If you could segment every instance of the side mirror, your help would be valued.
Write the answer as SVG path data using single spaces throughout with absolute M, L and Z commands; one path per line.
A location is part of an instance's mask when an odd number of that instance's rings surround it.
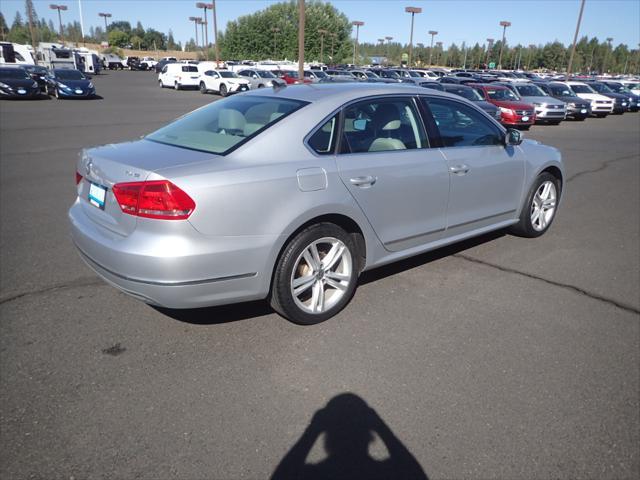
M 505 138 L 505 144 L 506 146 L 513 145 L 519 145 L 521 144 L 523 140 L 522 133 L 518 130 L 512 129 L 508 129 Z

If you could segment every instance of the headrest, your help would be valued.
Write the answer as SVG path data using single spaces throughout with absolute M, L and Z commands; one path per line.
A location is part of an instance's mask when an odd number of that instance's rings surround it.
M 401 124 L 400 120 L 393 120 L 385 124 L 382 128 L 382 130 L 388 131 L 389 130 L 396 130 L 400 128 Z
M 218 127 L 221 129 L 239 130 L 243 130 L 245 125 L 246 121 L 244 117 L 239 111 L 232 109 L 221 109 L 219 114 Z

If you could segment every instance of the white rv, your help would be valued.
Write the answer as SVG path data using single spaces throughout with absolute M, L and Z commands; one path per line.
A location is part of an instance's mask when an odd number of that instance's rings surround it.
M 33 50 L 31 46 L 8 42 L 0 42 L 0 64 L 11 64 L 34 65 L 35 61 L 34 57 L 32 53 Z

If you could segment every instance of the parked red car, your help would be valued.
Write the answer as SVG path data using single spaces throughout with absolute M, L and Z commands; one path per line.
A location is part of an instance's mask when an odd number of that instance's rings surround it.
M 301 82 L 297 71 L 289 70 L 272 70 L 271 72 L 279 78 L 285 81 L 287 85 L 292 84 L 298 84 L 303 83 L 307 84 L 313 82 L 308 78 L 304 78 Z
M 519 97 L 511 90 L 507 87 L 489 84 L 467 84 L 477 90 L 486 101 L 495 105 L 501 110 L 501 123 L 506 126 L 517 127 L 527 131 L 535 122 L 535 106 L 521 101 Z

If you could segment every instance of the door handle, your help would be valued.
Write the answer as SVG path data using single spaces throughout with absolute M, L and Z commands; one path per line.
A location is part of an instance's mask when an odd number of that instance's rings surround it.
M 376 183 L 377 179 L 377 177 L 373 176 L 358 176 L 360 177 L 355 177 L 350 179 L 350 183 L 355 186 L 363 188 L 367 188 L 372 186 Z
M 466 165 L 462 164 L 463 165 L 458 165 L 454 166 L 449 169 L 451 173 L 459 175 L 463 175 L 467 173 L 468 172 L 470 168 Z

